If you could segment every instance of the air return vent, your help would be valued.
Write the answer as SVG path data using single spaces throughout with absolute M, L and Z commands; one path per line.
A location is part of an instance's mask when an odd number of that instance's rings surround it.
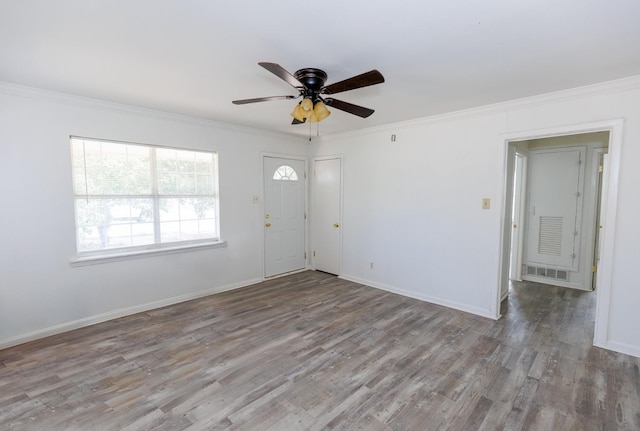
M 540 267 L 525 265 L 525 274 L 538 277 L 542 277 L 559 280 L 568 281 L 569 272 L 565 270 L 560 270 L 552 268 Z
M 563 224 L 563 217 L 558 217 L 542 216 L 540 217 L 538 254 L 557 256 L 561 256 L 561 251 L 562 232 Z

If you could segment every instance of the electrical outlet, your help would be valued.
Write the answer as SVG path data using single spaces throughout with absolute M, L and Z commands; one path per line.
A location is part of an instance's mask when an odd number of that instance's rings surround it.
M 253 195 L 252 200 L 253 204 L 255 204 L 259 203 L 259 196 L 257 195 Z
M 483 198 L 482 201 L 482 209 L 490 209 L 490 199 L 488 198 Z

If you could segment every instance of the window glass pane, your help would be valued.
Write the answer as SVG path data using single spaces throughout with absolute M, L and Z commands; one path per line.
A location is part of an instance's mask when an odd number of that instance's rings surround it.
M 296 172 L 291 166 L 287 165 L 281 165 L 274 173 L 273 178 L 274 180 L 293 181 L 297 181 L 298 177 Z
M 203 198 L 164 198 L 160 200 L 160 216 L 161 236 L 162 242 L 173 241 L 186 241 L 209 237 L 215 233 L 216 200 L 212 198 L 203 199 Z
M 151 194 L 151 167 L 150 148 L 144 146 L 87 140 L 72 139 L 72 147 L 74 174 L 74 186 L 77 194 L 103 195 L 108 194 L 112 195 Z
M 156 155 L 158 163 L 158 193 L 162 195 L 180 195 L 209 194 L 213 193 L 213 154 L 199 152 L 169 149 L 158 149 Z
M 80 198 L 76 200 L 76 214 L 78 234 L 78 251 L 115 248 L 150 244 L 154 243 L 152 199 L 131 199 L 97 198 L 88 199 Z
M 200 195 L 210 195 L 214 193 L 213 182 L 213 176 L 211 175 L 198 174 L 195 179 L 196 179 L 196 193 Z

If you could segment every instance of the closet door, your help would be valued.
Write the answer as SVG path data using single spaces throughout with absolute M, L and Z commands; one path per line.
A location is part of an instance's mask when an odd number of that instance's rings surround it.
M 527 265 L 550 267 L 574 271 L 578 269 L 579 255 L 580 231 L 582 212 L 584 177 L 584 159 L 586 152 L 586 147 L 572 147 L 563 149 L 533 150 L 529 152 L 528 167 L 528 214 L 527 245 Z
M 340 274 L 341 251 L 341 222 L 342 160 L 338 158 L 315 160 L 313 176 L 313 210 L 312 215 L 313 261 L 314 269 L 338 275 Z

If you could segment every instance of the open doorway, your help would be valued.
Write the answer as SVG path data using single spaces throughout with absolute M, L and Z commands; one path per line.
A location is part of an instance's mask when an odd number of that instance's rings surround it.
M 596 277 L 597 297 L 594 338 L 594 344 L 606 348 L 609 319 L 609 308 L 611 285 L 612 252 L 614 243 L 615 219 L 620 148 L 622 140 L 622 120 L 614 120 L 606 122 L 558 128 L 542 131 L 514 133 L 505 138 L 505 177 L 501 258 L 500 283 L 496 291 L 496 317 L 500 317 L 500 304 L 508 289 L 512 278 L 517 279 L 519 269 L 522 279 L 576 288 L 592 290 L 592 278 Z M 538 195 L 549 182 L 544 173 L 545 161 L 552 161 L 559 157 L 567 160 L 577 156 L 576 166 L 571 173 L 576 189 L 574 199 L 570 202 L 575 211 L 573 219 L 569 215 L 556 216 L 542 206 L 536 206 L 535 210 L 531 207 L 531 155 L 534 150 L 540 155 L 537 169 L 544 174 L 538 173 Z M 599 137 L 604 145 L 585 145 L 572 141 L 584 137 Z M 596 161 L 608 151 L 609 157 L 608 167 L 603 166 L 601 175 Z M 576 275 L 572 280 L 568 274 L 560 273 L 560 277 L 567 280 L 558 280 L 558 270 L 576 268 Z M 524 200 L 522 215 L 516 214 L 516 199 Z M 520 155 L 523 167 L 518 185 L 518 158 L 516 154 Z M 587 178 L 583 171 L 596 169 L 596 176 Z M 579 226 L 580 239 L 573 241 L 567 233 L 574 235 Z M 591 272 L 594 260 L 599 262 L 597 272 Z M 531 245 L 535 236 L 537 240 L 543 240 L 543 244 Z M 539 250 L 553 256 L 545 261 L 548 256 L 539 256 Z M 536 218 L 531 215 L 533 211 L 544 211 Z M 571 247 L 570 253 L 562 254 L 563 248 Z M 584 201 L 588 198 L 584 193 L 592 194 L 587 206 Z M 516 224 L 521 239 L 513 233 Z M 517 193 L 524 188 L 524 196 Z
M 604 131 L 527 140 L 510 144 L 515 147 L 513 164 L 514 170 L 511 216 L 512 220 L 509 280 L 533 282 L 590 291 L 594 288 L 598 247 L 599 213 L 601 206 L 601 180 L 604 172 L 603 157 L 608 152 L 609 132 Z

